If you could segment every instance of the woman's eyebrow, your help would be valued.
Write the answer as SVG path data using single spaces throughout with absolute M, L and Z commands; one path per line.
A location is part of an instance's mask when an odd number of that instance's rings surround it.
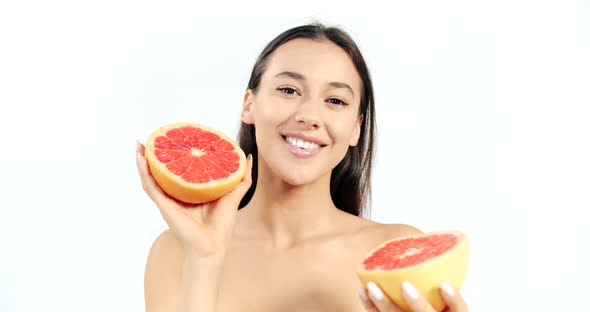
M 284 76 L 298 80 L 305 80 L 305 77 L 302 75 L 298 73 L 289 71 L 285 71 L 276 75 L 274 78 L 278 78 L 279 77 Z
M 283 77 L 288 77 L 297 80 L 305 80 L 304 76 L 298 73 L 289 71 L 285 71 L 276 75 L 274 78 Z M 329 85 L 336 88 L 341 88 L 348 89 L 352 94 L 354 98 L 354 92 L 352 88 L 347 84 L 342 82 L 330 82 Z
M 353 96 L 354 99 L 354 92 L 352 88 L 347 84 L 342 82 L 329 82 L 330 86 L 337 88 L 344 88 L 349 90 Z

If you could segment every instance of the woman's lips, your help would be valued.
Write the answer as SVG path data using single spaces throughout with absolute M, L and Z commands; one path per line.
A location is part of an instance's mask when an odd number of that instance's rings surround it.
M 286 140 L 286 137 L 282 136 L 284 142 L 287 146 L 288 151 L 295 156 L 299 158 L 308 158 L 318 154 L 321 150 L 323 147 L 322 145 L 320 148 L 312 149 L 307 149 L 301 148 L 290 143 Z

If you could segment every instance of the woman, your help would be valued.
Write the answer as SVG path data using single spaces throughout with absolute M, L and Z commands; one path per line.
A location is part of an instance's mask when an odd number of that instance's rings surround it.
M 353 40 L 341 30 L 320 25 L 307 25 L 287 30 L 272 41 L 262 52 L 254 67 L 243 102 L 239 143 L 249 157 L 246 177 L 231 193 L 216 201 L 200 205 L 187 205 L 176 201 L 164 194 L 152 179 L 143 154 L 143 146 L 138 143 L 137 165 L 144 189 L 159 208 L 170 229 L 162 233 L 155 241 L 148 257 L 145 279 L 146 311 L 363 311 L 400 311 L 383 294 L 376 283 L 369 283 L 367 290 L 357 278 L 355 270 L 361 258 L 379 243 L 391 238 L 419 233 L 413 226 L 399 224 L 381 224 L 362 218 L 368 196 L 375 124 L 372 84 L 363 58 Z M 458 293 L 446 285 L 442 292 L 451 312 L 467 312 L 465 304 Z M 407 299 L 415 312 L 433 311 L 427 302 L 417 294 L 409 283 L 404 288 Z

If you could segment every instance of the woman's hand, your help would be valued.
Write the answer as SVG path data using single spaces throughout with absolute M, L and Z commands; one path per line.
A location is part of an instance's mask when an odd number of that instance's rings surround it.
M 189 204 L 178 201 L 167 195 L 157 184 L 150 172 L 144 153 L 145 149 L 141 143 L 137 142 L 137 166 L 144 190 L 154 202 L 171 230 L 183 246 L 187 255 L 202 258 L 223 257 L 235 223 L 235 219 L 240 201 L 251 185 L 252 156 L 248 156 L 246 174 L 242 181 L 228 194 L 217 200 L 201 204 Z
M 371 312 L 402 312 L 404 311 L 388 299 L 378 285 L 373 282 L 369 282 L 366 289 L 364 286 L 359 289 L 361 300 L 366 311 Z M 410 308 L 409 312 L 436 312 L 426 299 L 420 295 L 420 294 L 412 284 L 408 282 L 402 283 L 403 296 Z M 444 282 L 441 286 L 441 295 L 447 305 L 444 312 L 468 312 L 467 305 L 460 294 L 452 286 Z

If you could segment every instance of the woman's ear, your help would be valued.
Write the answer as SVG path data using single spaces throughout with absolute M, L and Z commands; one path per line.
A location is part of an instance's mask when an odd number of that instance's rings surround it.
M 244 97 L 242 112 L 241 117 L 242 122 L 246 123 L 247 124 L 253 124 L 254 122 L 253 114 L 254 106 L 253 104 L 255 95 L 254 94 L 251 89 L 248 89 Z
M 353 134 L 349 143 L 350 146 L 355 146 L 359 143 L 358 142 L 360 136 L 360 132 L 363 120 L 364 115 L 362 113 L 358 118 L 353 131 Z

